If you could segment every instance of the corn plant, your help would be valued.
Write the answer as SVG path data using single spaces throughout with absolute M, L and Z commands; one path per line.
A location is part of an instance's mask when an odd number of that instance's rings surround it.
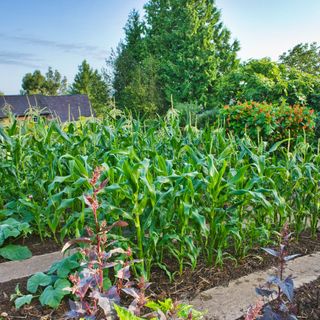
M 193 124 L 182 127 L 177 114 L 171 110 L 169 117 L 152 120 L 138 120 L 120 113 L 117 117 L 108 116 L 104 119 L 90 119 L 77 122 L 62 123 L 41 119 L 37 124 L 30 119 L 24 122 L 13 119 L 7 127 L 0 127 L 0 211 L 9 213 L 15 220 L 29 223 L 33 233 L 43 238 L 50 237 L 62 242 L 67 237 L 80 237 L 85 235 L 85 226 L 94 226 L 94 221 L 87 208 L 82 195 L 90 190 L 89 176 L 93 169 L 100 164 L 105 167 L 109 183 L 101 193 L 101 207 L 105 213 L 100 218 L 111 224 L 120 219 L 129 225 L 125 230 L 114 229 L 110 236 L 124 239 L 143 262 L 139 271 L 149 278 L 153 266 L 158 266 L 171 277 L 177 272 L 181 273 L 187 267 L 195 268 L 200 257 L 206 259 L 209 264 L 223 264 L 225 259 L 234 259 L 246 256 L 253 247 L 268 245 L 287 220 L 298 238 L 304 230 L 311 229 L 312 235 L 316 237 L 320 204 L 319 200 L 320 160 L 318 144 L 304 136 L 292 137 L 273 143 L 251 138 L 244 134 L 240 137 L 226 131 L 222 124 L 198 128 Z M 171 267 L 177 263 L 177 270 Z

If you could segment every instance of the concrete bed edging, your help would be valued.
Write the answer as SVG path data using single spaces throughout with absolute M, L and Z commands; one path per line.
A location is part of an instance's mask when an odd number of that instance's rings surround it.
M 15 261 L 5 262 L 0 264 L 0 284 L 5 282 L 30 276 L 38 272 L 44 272 L 48 270 L 53 263 L 63 258 L 63 254 L 60 251 L 41 255 L 34 256 L 29 259 L 20 261 Z
M 239 318 L 245 314 L 250 305 L 254 305 L 258 298 L 255 292 L 255 288 L 264 284 L 269 276 L 275 274 L 274 267 L 265 271 L 259 271 L 232 281 L 226 287 L 215 287 L 200 293 L 195 299 L 188 302 L 197 309 L 206 312 L 207 319 L 212 320 L 234 320 Z M 294 281 L 295 289 L 300 287 L 317 279 L 320 275 L 320 251 L 312 254 L 296 258 L 287 264 L 285 275 L 292 275 Z

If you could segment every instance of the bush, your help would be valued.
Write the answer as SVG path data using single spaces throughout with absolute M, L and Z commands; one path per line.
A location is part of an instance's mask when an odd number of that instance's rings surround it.
M 297 105 L 293 106 L 283 105 L 275 108 L 272 104 L 252 102 L 247 102 L 230 106 L 226 105 L 221 112 L 221 116 L 225 122 L 227 130 L 231 131 L 240 136 L 246 133 L 253 138 L 260 137 L 264 140 L 270 140 L 275 141 L 284 139 L 290 136 L 294 137 L 305 133 L 312 136 L 315 123 L 315 117 L 313 109 Z
M 320 82 L 319 77 L 274 62 L 267 58 L 257 60 L 250 60 L 244 63 L 231 72 L 226 74 L 216 81 L 213 97 L 212 96 L 209 105 L 214 106 L 218 106 L 222 104 L 228 104 L 232 101 L 257 101 L 261 103 L 265 101 L 274 105 L 279 105 L 284 102 L 290 105 L 298 104 L 306 106 L 311 105 L 319 112 L 320 102 Z

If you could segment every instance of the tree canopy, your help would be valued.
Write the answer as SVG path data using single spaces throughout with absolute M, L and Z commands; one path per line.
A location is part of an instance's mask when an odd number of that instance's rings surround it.
M 320 78 L 313 75 L 299 70 L 295 68 L 288 68 L 286 65 L 271 61 L 269 58 L 258 59 L 250 60 L 242 64 L 236 69 L 222 77 L 217 84 L 215 98 L 216 105 L 223 104 L 231 104 L 240 101 L 240 102 L 249 101 L 266 102 L 274 104 L 279 104 L 286 102 L 292 105 L 296 104 L 309 105 L 316 109 L 320 102 Z
M 108 62 L 113 70 L 113 85 L 116 104 L 122 108 L 131 109 L 134 113 L 151 114 L 159 111 L 162 107 L 163 103 L 160 91 L 159 92 L 158 61 L 147 51 L 147 44 L 145 36 L 145 23 L 141 20 L 138 12 L 134 9 L 130 14 L 128 20 L 124 29 L 125 33 L 125 40 L 119 43 L 118 47 L 112 54 Z
M 98 114 L 102 114 L 108 104 L 109 100 L 109 88 L 107 83 L 102 74 L 92 68 L 85 59 L 78 68 L 78 72 L 75 76 L 74 80 L 69 90 L 71 94 L 86 94 L 89 98 L 93 108 Z
M 161 87 L 168 102 L 172 95 L 174 100 L 178 102 L 188 102 L 197 101 L 201 103 L 205 103 L 209 94 L 211 93 L 214 82 L 219 75 L 231 69 L 237 62 L 236 53 L 239 48 L 238 41 L 230 43 L 230 32 L 222 25 L 220 12 L 212 0 L 151 0 L 146 4 L 147 36 L 150 51 L 160 63 L 159 71 L 161 82 Z
M 67 93 L 67 81 L 66 77 L 62 77 L 62 76 L 57 70 L 53 70 L 50 66 L 47 72 L 44 76 L 40 70 L 36 70 L 32 73 L 28 73 L 23 77 L 22 82 L 22 91 L 21 89 L 22 94 L 26 94 L 30 95 L 32 94 L 55 95 L 61 95 Z
M 318 76 L 320 75 L 320 46 L 315 42 L 309 44 L 307 43 L 301 43 L 295 46 L 291 49 L 284 53 L 279 57 L 280 62 L 290 67 L 292 67 L 304 72 L 312 74 Z
M 121 42 L 109 61 L 113 68 L 113 84 L 115 91 L 116 102 L 121 106 L 142 112 L 152 113 L 165 111 L 170 106 L 171 98 L 177 103 L 199 102 L 205 105 L 208 101 L 208 97 L 213 94 L 216 80 L 223 74 L 230 71 L 238 65 L 237 53 L 239 46 L 238 41 L 231 41 L 231 35 L 221 21 L 221 15 L 213 0 L 149 0 L 145 6 L 145 20 L 141 20 L 137 11 L 131 13 L 125 28 L 125 40 Z

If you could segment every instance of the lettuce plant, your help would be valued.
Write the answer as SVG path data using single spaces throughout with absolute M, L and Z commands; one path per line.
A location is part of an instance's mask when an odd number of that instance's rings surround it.
M 194 310 L 192 306 L 182 303 L 174 302 L 170 299 L 166 299 L 163 301 L 157 301 L 159 302 L 152 301 L 148 301 L 144 306 L 152 311 L 148 313 L 141 317 L 137 316 L 129 310 L 120 306 L 116 305 L 115 307 L 117 315 L 120 320 L 140 320 L 144 319 L 165 320 L 199 320 L 203 319 L 203 313 L 198 311 Z

